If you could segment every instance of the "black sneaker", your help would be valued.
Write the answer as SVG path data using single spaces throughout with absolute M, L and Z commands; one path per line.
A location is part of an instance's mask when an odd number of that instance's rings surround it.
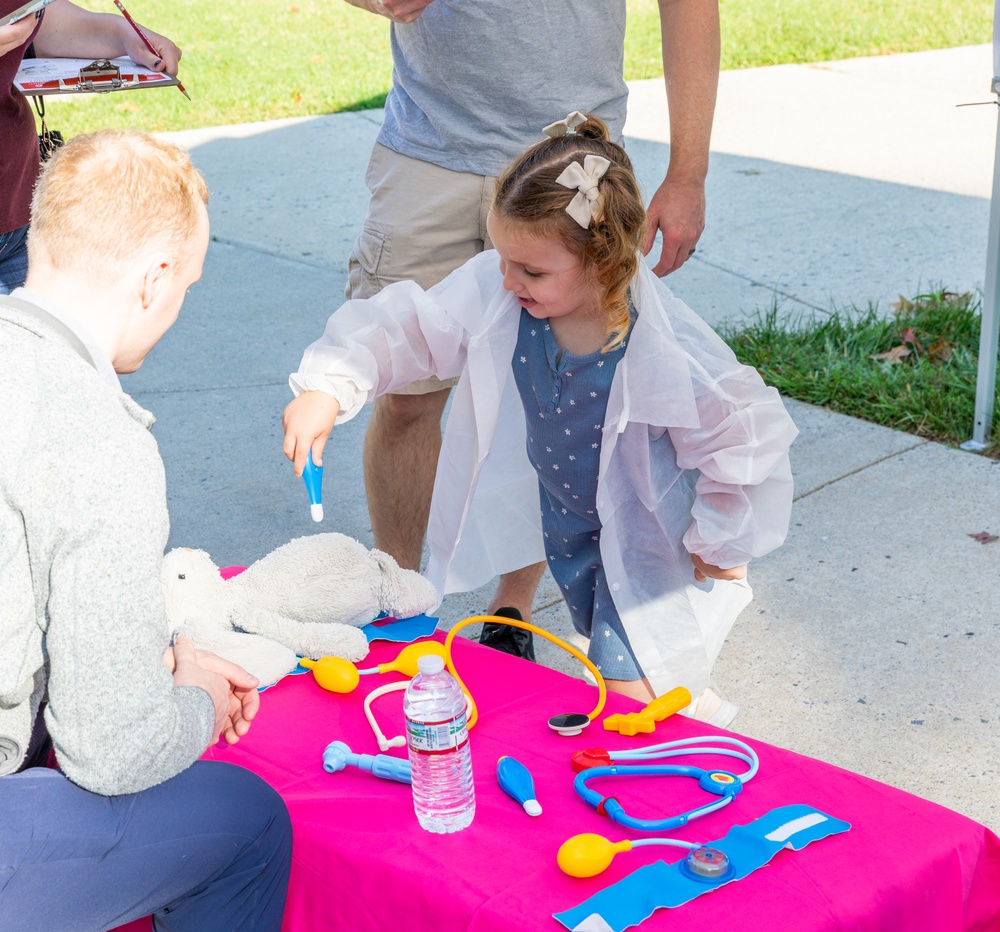
M 535 661 L 535 656 L 532 632 L 527 630 L 497 622 L 484 622 L 479 641 L 482 645 L 531 661 Z M 493 612 L 494 616 L 509 618 L 519 621 L 523 620 L 519 611 L 511 607 L 502 607 Z

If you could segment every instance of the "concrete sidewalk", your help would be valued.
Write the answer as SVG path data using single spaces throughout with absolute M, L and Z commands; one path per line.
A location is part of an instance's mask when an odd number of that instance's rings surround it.
M 1000 530 L 1000 467 L 986 459 L 801 404 L 788 404 L 802 434 L 792 451 L 798 498 L 787 544 L 751 568 L 756 599 L 735 627 L 716 669 L 719 691 L 742 707 L 733 728 L 918 793 L 1000 829 L 994 786 L 1000 741 L 1000 686 L 995 672 L 1000 626 L 991 602 L 998 577 L 1000 542 L 982 546 L 969 534 Z M 790 314 L 819 314 L 835 306 L 879 304 L 941 284 L 956 291 L 983 287 L 996 110 L 955 104 L 988 100 L 992 66 L 987 46 L 808 66 L 787 66 L 723 73 L 713 146 L 708 225 L 695 258 L 668 280 L 673 289 L 711 322 L 738 320 L 777 303 Z M 220 563 L 249 563 L 293 537 L 313 532 L 304 490 L 281 455 L 280 414 L 289 397 L 286 378 L 343 295 L 346 259 L 365 210 L 364 168 L 382 113 L 371 111 L 173 134 L 192 154 L 212 189 L 213 239 L 202 282 L 191 292 L 180 322 L 126 387 L 159 417 L 155 430 L 166 462 L 173 528 L 170 545 L 203 547 Z M 361 475 L 364 416 L 336 431 L 327 453 L 324 530 L 339 530 L 372 545 Z M 661 81 L 633 84 L 627 143 L 647 192 L 654 190 L 669 157 Z M 536 619 L 566 637 L 571 629 L 557 591 L 547 579 L 536 597 Z M 446 626 L 486 607 L 490 589 L 448 598 L 440 611 Z M 539 652 L 545 662 L 569 668 L 546 643 Z

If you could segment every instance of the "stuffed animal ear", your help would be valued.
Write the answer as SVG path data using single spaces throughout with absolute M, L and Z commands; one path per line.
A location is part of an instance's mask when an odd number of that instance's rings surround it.
M 438 597 L 435 587 L 424 577 L 414 571 L 401 568 L 392 556 L 374 548 L 370 552 L 380 571 L 379 600 L 381 610 L 397 618 L 408 618 L 431 610 L 438 602 Z

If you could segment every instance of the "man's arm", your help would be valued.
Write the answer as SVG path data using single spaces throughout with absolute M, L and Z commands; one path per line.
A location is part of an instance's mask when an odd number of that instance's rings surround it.
M 720 56 L 720 34 L 718 0 L 659 0 L 663 60 L 670 126 L 670 161 L 665 179 L 653 196 L 648 208 L 648 229 L 642 252 L 649 254 L 657 230 L 663 234 L 662 255 L 653 271 L 661 277 L 680 267 L 694 250 L 705 224 L 705 181 L 708 169 L 710 139 L 717 92 Z
M 159 54 L 159 58 L 148 50 L 124 17 L 116 14 L 91 13 L 66 0 L 55 0 L 45 11 L 34 45 L 39 57 L 112 58 L 127 55 L 136 63 L 172 75 L 176 75 L 181 53 L 180 49 L 168 39 L 144 27 L 143 32 Z
M 433 0 L 345 0 L 350 4 L 373 13 L 383 16 L 394 22 L 403 23 L 412 23 L 420 16 L 423 11 Z

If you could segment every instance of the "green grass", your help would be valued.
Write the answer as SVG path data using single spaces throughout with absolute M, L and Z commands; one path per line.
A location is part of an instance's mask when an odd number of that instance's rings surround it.
M 245 0 L 239 3 L 205 3 L 192 0 L 132 0 L 127 5 L 136 20 L 174 39 L 184 50 L 180 76 L 194 100 L 190 102 L 172 88 L 48 100 L 48 124 L 68 136 L 106 126 L 130 126 L 159 131 L 310 115 L 380 106 L 392 80 L 387 21 L 339 0 Z M 992 6 L 983 0 L 892 0 L 862 2 L 832 0 L 721 0 L 724 69 L 788 62 L 813 61 L 984 43 L 991 40 Z M 656 0 L 628 0 L 627 79 L 652 77 L 662 73 Z M 115 13 L 111 0 L 82 0 L 88 8 Z
M 803 0 L 719 0 L 722 35 L 722 69 L 734 69 L 795 62 L 811 62 L 990 43 L 992 36 L 993 4 L 985 0 Z M 629 78 L 652 77 L 661 73 L 656 0 L 628 0 L 629 18 L 627 69 Z
M 827 318 L 806 320 L 780 319 L 776 309 L 758 315 L 748 326 L 723 334 L 743 363 L 756 367 L 766 382 L 775 386 L 783 395 L 944 443 L 959 444 L 971 436 L 973 425 L 981 301 L 969 294 L 958 295 L 940 291 L 900 302 L 896 313 L 888 318 L 874 309 L 836 312 Z M 1000 392 L 995 403 L 992 437 L 1000 437 Z M 986 453 L 994 458 L 1000 455 L 1000 441 Z

